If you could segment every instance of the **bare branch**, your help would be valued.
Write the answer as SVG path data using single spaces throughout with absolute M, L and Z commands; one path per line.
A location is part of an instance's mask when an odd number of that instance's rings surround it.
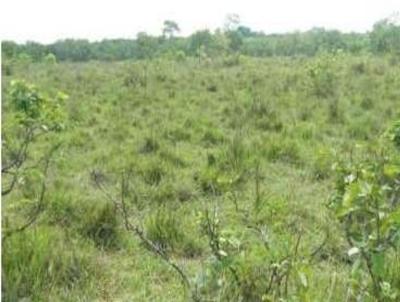
M 24 224 L 16 228 L 9 230 L 3 230 L 2 238 L 3 242 L 8 238 L 14 234 L 22 232 L 36 222 L 42 212 L 43 212 L 45 195 L 47 188 L 46 182 L 50 161 L 54 153 L 60 146 L 60 143 L 54 146 L 44 158 L 43 176 L 43 180 L 41 185 L 41 189 L 37 201 L 35 208 L 30 215 L 30 216 Z
M 10 183 L 6 189 L 2 189 L 1 196 L 5 196 L 12 192 L 17 182 L 20 169 L 26 161 L 29 147 L 32 142 L 42 133 L 39 132 L 35 133 L 36 127 L 25 127 L 25 134 L 23 140 L 20 145 L 16 154 L 11 162 L 7 163 L 2 162 L 2 166 L 1 170 L 2 174 L 7 174 L 12 175 Z
M 195 301 L 199 301 L 196 291 L 192 289 L 191 283 L 188 277 L 181 267 L 170 258 L 166 252 L 146 236 L 143 230 L 137 225 L 132 224 L 130 220 L 130 216 L 128 212 L 128 208 L 126 204 L 126 197 L 128 185 L 127 173 L 123 172 L 121 176 L 120 196 L 120 200 L 118 200 L 111 195 L 105 188 L 101 182 L 95 179 L 95 185 L 99 188 L 106 198 L 114 204 L 116 210 L 119 210 L 123 219 L 123 222 L 126 230 L 135 234 L 146 247 L 157 256 L 159 257 L 172 268 L 177 272 L 181 280 L 184 287 L 190 290 L 192 299 Z

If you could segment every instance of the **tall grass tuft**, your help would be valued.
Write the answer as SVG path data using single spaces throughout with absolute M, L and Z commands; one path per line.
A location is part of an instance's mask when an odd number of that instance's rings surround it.
M 88 255 L 90 248 L 83 242 L 79 242 L 75 240 L 67 238 L 62 232 L 55 228 L 42 227 L 16 234 L 3 243 L 3 251 L 2 264 L 3 274 L 2 287 L 3 301 L 18 301 L 24 298 L 30 301 L 42 301 L 46 300 L 45 294 L 54 287 L 65 289 L 69 289 L 73 287 L 84 286 L 87 281 L 92 277 L 95 271 Z

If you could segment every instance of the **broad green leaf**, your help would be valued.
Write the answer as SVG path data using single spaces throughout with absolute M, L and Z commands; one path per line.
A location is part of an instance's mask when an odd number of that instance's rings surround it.
M 385 254 L 382 252 L 378 253 L 373 253 L 372 256 L 371 261 L 372 259 L 372 269 L 376 275 L 377 274 L 379 276 L 383 276 L 385 272 Z

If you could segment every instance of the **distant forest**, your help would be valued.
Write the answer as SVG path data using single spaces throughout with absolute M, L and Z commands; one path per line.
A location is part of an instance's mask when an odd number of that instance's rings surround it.
M 177 37 L 180 29 L 177 23 L 169 20 L 164 22 L 161 36 L 152 36 L 143 32 L 138 34 L 135 39 L 106 39 L 101 41 L 93 42 L 83 39 L 65 39 L 46 45 L 35 42 L 20 44 L 10 41 L 2 41 L 2 58 L 14 58 L 24 60 L 38 61 L 55 59 L 59 61 L 85 61 L 94 60 L 111 61 L 131 59 L 146 59 L 158 57 L 164 57 L 180 59 L 187 56 L 198 57 L 212 57 L 224 54 L 240 54 L 257 57 L 280 56 L 312 56 L 320 52 L 334 52 L 341 51 L 349 53 L 385 53 L 400 54 L 400 24 L 388 18 L 375 23 L 372 30 L 366 33 L 343 33 L 337 30 L 327 30 L 323 28 L 314 28 L 308 31 L 279 34 L 267 34 L 259 32 L 241 24 L 237 16 L 232 16 L 223 29 L 218 29 L 213 32 L 206 30 L 197 31 L 188 37 Z

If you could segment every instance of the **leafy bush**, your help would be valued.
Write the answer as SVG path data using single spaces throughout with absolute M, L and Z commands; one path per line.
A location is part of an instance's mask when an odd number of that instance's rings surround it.
M 398 121 L 396 121 L 391 128 L 390 127 L 386 133 L 386 136 L 394 143 L 396 147 L 400 149 L 400 120 Z
M 55 55 L 51 53 L 50 53 L 46 55 L 44 59 L 45 62 L 50 65 L 53 65 L 57 63 L 57 59 Z
M 312 65 L 308 66 L 307 70 L 310 81 L 310 85 L 313 92 L 316 96 L 326 98 L 335 96 L 337 94 L 338 84 L 338 78 L 337 74 L 334 69 L 336 59 L 335 55 L 327 54 L 322 54 L 314 61 Z
M 203 233 L 207 236 L 212 254 L 208 261 L 208 265 L 197 280 L 199 290 L 206 299 L 218 295 L 221 301 L 276 301 L 290 297 L 300 298 L 308 289 L 308 281 L 306 267 L 307 263 L 297 258 L 300 236 L 295 243 L 291 238 L 279 238 L 263 225 L 254 224 L 253 217 L 247 215 L 245 220 L 248 228 L 254 228 L 258 236 L 254 237 L 254 233 L 243 231 L 239 233 L 231 229 L 223 229 L 224 223 L 224 218 L 219 216 L 217 211 L 211 212 L 206 210 L 200 217 L 200 225 Z M 285 250 L 288 243 L 293 244 L 292 251 Z
M 10 104 L 17 113 L 17 115 L 19 122 L 25 125 L 39 124 L 38 126 L 44 127 L 46 129 L 61 129 L 63 126 L 62 122 L 65 118 L 61 109 L 62 104 L 68 96 L 63 93 L 59 92 L 54 99 L 49 99 L 42 94 L 38 90 L 34 85 L 28 84 L 26 82 L 17 80 L 11 82 L 10 95 Z
M 395 301 L 400 294 L 396 289 L 400 281 L 400 275 L 398 271 L 394 274 L 390 272 L 392 268 L 392 261 L 387 260 L 399 257 L 400 239 L 400 205 L 398 201 L 400 190 L 400 158 L 398 152 L 384 154 L 379 148 L 376 155 L 354 163 L 350 162 L 343 163 L 337 167 L 336 192 L 332 199 L 332 207 L 335 211 L 337 217 L 343 226 L 346 238 L 350 246 L 348 255 L 356 258 L 352 269 L 359 272 L 356 276 L 356 285 L 354 296 L 361 295 L 360 291 L 363 285 L 363 275 L 367 273 L 370 277 L 370 294 L 380 301 Z

